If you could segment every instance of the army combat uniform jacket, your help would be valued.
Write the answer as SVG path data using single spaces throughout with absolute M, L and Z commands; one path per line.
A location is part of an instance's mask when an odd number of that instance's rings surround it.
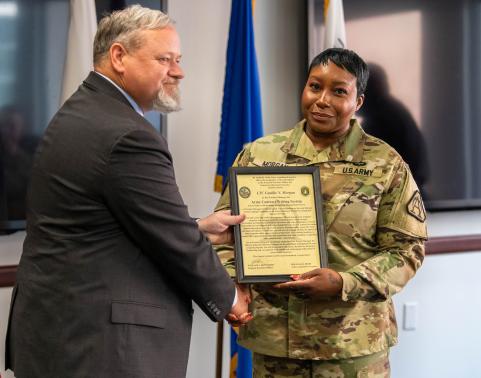
M 234 166 L 293 166 L 316 165 L 320 166 L 322 195 L 329 263 L 329 267 L 339 272 L 343 280 L 342 295 L 333 299 L 304 299 L 292 294 L 280 294 L 264 284 L 252 286 L 252 309 L 254 319 L 241 329 L 239 343 L 257 353 L 281 357 L 318 360 L 342 359 L 372 354 L 386 349 L 397 343 L 397 328 L 391 296 L 400 291 L 421 265 L 424 257 L 424 242 L 427 236 L 425 223 L 426 215 L 418 189 L 407 166 L 396 151 L 384 142 L 365 133 L 354 118 L 349 133 L 332 145 L 318 152 L 304 131 L 305 121 L 300 122 L 294 129 L 261 138 L 250 144 L 237 156 Z M 231 274 L 235 276 L 233 250 L 223 246 L 217 252 Z M 225 190 L 215 210 L 227 209 L 230 205 L 229 190 Z

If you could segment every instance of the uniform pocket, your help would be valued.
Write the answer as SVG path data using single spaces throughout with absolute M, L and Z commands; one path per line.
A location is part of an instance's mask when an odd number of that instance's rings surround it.
M 163 308 L 157 305 L 136 302 L 122 301 L 112 301 L 111 318 L 111 322 L 115 324 L 126 324 L 146 326 L 161 328 L 165 328 L 166 320 L 166 310 Z

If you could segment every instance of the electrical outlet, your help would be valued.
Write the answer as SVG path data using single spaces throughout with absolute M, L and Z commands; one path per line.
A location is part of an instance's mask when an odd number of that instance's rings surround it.
M 405 302 L 403 308 L 403 329 L 407 331 L 411 331 L 416 330 L 417 326 L 418 307 L 418 303 L 416 302 Z

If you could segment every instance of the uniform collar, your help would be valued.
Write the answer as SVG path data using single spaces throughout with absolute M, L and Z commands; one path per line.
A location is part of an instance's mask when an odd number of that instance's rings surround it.
M 281 148 L 282 151 L 290 155 L 306 159 L 314 163 L 330 161 L 343 161 L 358 162 L 362 161 L 364 146 L 366 135 L 356 119 L 351 119 L 350 124 L 350 129 L 347 134 L 333 144 L 319 152 L 315 148 L 313 144 L 305 132 L 306 119 L 304 119 L 295 126 L 288 139 Z

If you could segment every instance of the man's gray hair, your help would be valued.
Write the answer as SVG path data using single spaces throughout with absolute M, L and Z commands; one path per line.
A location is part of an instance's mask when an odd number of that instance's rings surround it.
M 169 16 L 158 10 L 154 10 L 137 5 L 133 5 L 119 11 L 115 11 L 101 19 L 95 36 L 93 48 L 93 56 L 94 64 L 98 64 L 101 60 L 108 52 L 113 43 L 120 43 L 128 50 L 134 50 L 140 47 L 142 43 L 142 39 L 139 34 L 139 31 L 161 29 L 173 25 L 174 22 Z

